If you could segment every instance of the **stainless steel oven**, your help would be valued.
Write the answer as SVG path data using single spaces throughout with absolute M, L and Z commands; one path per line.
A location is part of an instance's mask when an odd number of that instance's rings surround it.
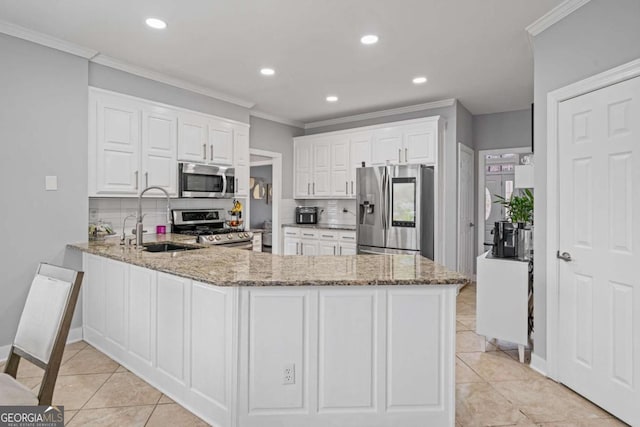
M 184 198 L 230 198 L 234 196 L 235 188 L 234 169 L 220 166 L 206 165 L 191 163 L 179 163 L 179 197 Z

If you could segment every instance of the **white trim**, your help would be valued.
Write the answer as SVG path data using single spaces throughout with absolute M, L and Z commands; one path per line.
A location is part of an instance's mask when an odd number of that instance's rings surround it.
M 546 360 L 541 358 L 541 357 L 531 352 L 531 356 L 530 367 L 535 371 L 546 377 L 547 375 L 547 367 Z
M 250 167 L 254 167 L 267 166 L 273 165 L 273 160 L 271 159 L 269 160 L 251 161 L 250 163 Z
M 303 129 L 305 128 L 305 124 L 302 122 L 285 118 L 267 113 L 259 110 L 251 110 L 249 115 L 256 117 L 275 122 Z
M 383 110 L 360 114 L 325 120 L 306 123 L 304 126 L 305 129 L 310 129 L 345 123 L 355 122 L 363 120 L 378 118 L 402 114 L 431 109 L 454 106 L 456 102 L 455 98 L 441 100 L 391 109 Z
M 471 155 L 471 162 L 473 167 L 475 167 L 475 150 L 465 145 L 461 142 L 458 142 L 457 153 L 457 163 L 456 167 L 457 171 L 456 178 L 457 176 L 457 208 L 458 212 L 457 225 L 457 230 L 456 230 L 458 238 L 457 251 L 457 271 L 463 274 L 467 274 L 467 272 L 461 271 L 460 263 L 462 252 L 461 216 L 462 212 L 460 208 L 461 204 L 461 198 L 462 194 L 460 182 L 461 172 L 461 153 L 465 152 Z M 472 269 L 471 274 L 472 276 L 475 269 L 475 263 L 472 260 Z M 474 186 L 472 182 L 470 192 L 473 197 Z M 475 178 L 475 171 L 471 170 L 472 179 Z M 473 251 L 472 259 L 475 259 L 475 251 Z M 472 211 L 474 210 L 472 206 Z
M 83 340 L 83 330 L 81 325 L 80 327 L 72 328 L 69 331 L 67 339 L 67 344 L 78 342 Z M 6 361 L 8 355 L 11 348 L 11 344 L 8 345 L 0 346 L 0 362 Z
M 108 95 L 121 97 L 136 102 L 142 102 L 164 108 L 170 109 L 176 111 L 189 113 L 224 121 L 228 123 L 245 127 L 250 128 L 250 124 L 248 123 L 235 120 L 219 116 L 200 111 L 192 110 L 174 105 L 160 102 L 123 93 L 100 88 L 99 87 L 89 86 L 89 93 L 106 94 Z
M 213 90 L 207 87 L 191 83 L 187 81 L 153 70 L 128 63 L 108 56 L 101 53 L 99 53 L 89 61 L 102 65 L 162 83 L 217 99 L 246 108 L 252 108 L 255 103 Z
M 282 153 L 274 152 L 260 149 L 250 148 L 250 154 L 271 158 L 270 163 L 272 166 L 272 184 L 273 194 L 272 217 L 272 254 L 281 254 L 280 235 L 281 231 L 280 216 L 280 205 L 282 198 Z M 248 204 L 250 208 L 250 196 L 249 194 Z M 249 163 L 251 167 L 253 164 Z
M 442 116 L 437 115 L 427 117 L 398 121 L 384 123 L 373 125 L 338 130 L 294 137 L 293 140 L 309 140 L 327 137 L 333 135 L 344 135 L 352 133 L 357 133 L 396 126 L 401 126 L 419 124 L 423 123 L 436 122 L 442 118 Z M 447 125 L 446 120 L 444 124 L 446 130 Z
M 520 154 L 524 154 L 532 152 L 530 147 L 520 147 L 516 148 L 494 149 L 478 150 L 478 166 L 477 193 L 478 197 L 477 214 L 477 237 L 478 249 L 477 256 L 487 251 L 484 246 L 485 230 L 484 208 L 484 204 L 480 200 L 484 200 L 485 188 L 485 176 L 484 172 L 485 166 L 485 156 L 488 154 L 507 154 L 511 153 Z
M 546 212 L 547 220 L 547 228 L 546 233 L 547 245 L 545 254 L 547 262 L 546 280 L 547 290 L 547 371 L 550 378 L 558 379 L 558 359 L 559 289 L 559 264 L 555 254 L 558 249 L 559 223 L 558 160 L 559 143 L 558 138 L 558 116 L 560 103 L 573 98 L 640 76 L 640 58 L 628 63 L 593 76 L 548 93 L 547 98 L 547 179 L 546 188 L 547 208 Z
M 544 15 L 528 26 L 527 25 L 526 30 L 531 37 L 535 37 L 556 23 L 560 21 L 575 11 L 589 2 L 591 0 L 567 0 L 562 3 Z
M 87 59 L 93 58 L 99 52 L 52 36 L 23 27 L 0 19 L 0 32 L 8 35 L 28 41 Z

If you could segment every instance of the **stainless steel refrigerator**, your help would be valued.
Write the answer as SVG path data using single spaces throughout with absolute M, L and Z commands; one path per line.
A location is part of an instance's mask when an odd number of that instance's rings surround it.
M 421 165 L 390 165 L 387 166 L 358 168 L 356 177 L 358 214 L 357 221 L 357 233 L 358 253 L 367 254 L 418 254 L 430 259 L 434 259 L 434 168 Z

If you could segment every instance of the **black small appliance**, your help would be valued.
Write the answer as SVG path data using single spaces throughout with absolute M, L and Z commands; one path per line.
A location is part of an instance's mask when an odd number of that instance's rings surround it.
M 505 221 L 499 221 L 495 223 L 493 234 L 494 240 L 492 255 L 499 258 L 513 258 L 517 257 L 517 229 L 511 222 Z
M 318 220 L 318 214 L 319 210 L 318 207 L 296 207 L 295 215 L 296 219 L 296 224 L 317 224 Z

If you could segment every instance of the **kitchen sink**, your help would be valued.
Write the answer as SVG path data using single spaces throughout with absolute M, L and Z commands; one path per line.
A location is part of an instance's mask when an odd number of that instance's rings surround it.
M 172 252 L 193 250 L 202 249 L 201 247 L 172 243 L 149 243 L 143 245 L 145 251 L 152 253 Z

